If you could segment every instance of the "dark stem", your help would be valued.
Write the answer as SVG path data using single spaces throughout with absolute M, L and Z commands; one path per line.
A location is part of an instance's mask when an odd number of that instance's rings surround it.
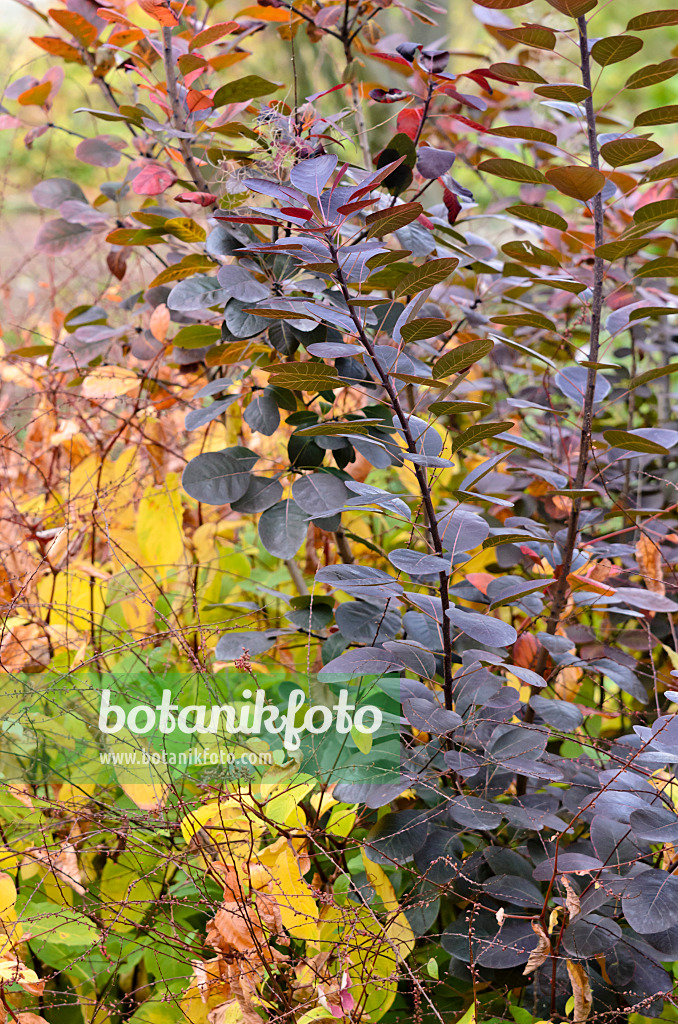
M 335 275 L 360 341 L 375 365 L 385 391 L 388 395 L 394 413 L 398 420 L 409 452 L 413 454 L 417 453 L 416 444 L 410 429 L 409 418 L 403 409 L 396 389 L 390 376 L 383 368 L 352 304 L 349 292 L 337 258 L 337 249 L 329 242 L 332 259 L 336 266 Z M 451 626 L 447 613 L 450 606 L 447 574 L 443 572 L 438 575 L 442 612 L 441 626 L 443 643 L 444 679 L 445 708 L 451 709 L 453 702 Z M 426 521 L 433 547 L 438 557 L 444 557 L 444 551 L 441 539 L 437 517 L 425 468 L 415 464 L 414 471 L 422 498 Z
M 598 256 L 594 258 L 589 347 L 589 364 L 584 399 L 578 463 L 574 484 L 575 491 L 584 488 L 591 456 L 592 426 L 603 298 L 604 260 Z M 569 594 L 568 577 L 570 573 L 577 539 L 582 502 L 581 497 L 574 497 L 568 522 L 566 538 L 558 578 L 551 592 L 552 606 L 546 625 L 546 631 L 551 634 L 555 633 Z M 585 101 L 585 106 L 590 164 L 593 169 L 599 169 L 599 156 L 593 98 L 590 94 Z M 591 72 L 586 20 L 583 16 L 577 19 L 580 51 L 582 82 L 591 94 Z M 604 243 L 604 213 L 602 196 L 600 192 L 592 200 L 595 244 L 596 248 Z M 548 656 L 547 650 L 542 648 L 535 668 L 538 673 L 543 674 Z M 524 721 L 529 724 L 534 718 L 534 710 L 529 705 L 525 712 Z
M 432 81 L 429 80 L 427 96 L 423 107 L 422 116 L 413 141 L 414 148 L 416 148 L 424 128 L 432 99 L 434 89 L 434 85 Z

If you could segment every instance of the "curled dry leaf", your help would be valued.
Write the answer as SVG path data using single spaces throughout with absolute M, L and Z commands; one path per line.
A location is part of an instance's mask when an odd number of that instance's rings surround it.
M 591 1012 L 593 1003 L 590 984 L 587 972 L 583 964 L 567 960 L 566 965 L 572 988 L 574 1000 L 573 1024 L 583 1024 L 588 1018 Z
M 635 551 L 636 559 L 646 587 L 651 592 L 665 596 L 666 590 L 663 578 L 663 560 L 659 546 L 645 533 L 641 533 L 636 544 Z
M 580 898 L 578 894 L 567 876 L 563 875 L 560 880 L 566 891 L 566 904 L 571 920 L 580 913 L 581 908 L 580 903 Z
M 575 701 L 583 682 L 583 670 L 577 666 L 566 666 L 557 673 L 555 680 L 555 694 L 558 699 L 571 702 Z
M 549 937 L 547 933 L 540 922 L 531 921 L 531 926 L 538 940 L 538 945 L 531 953 L 522 974 L 527 975 L 533 972 L 545 962 L 551 951 L 551 945 Z

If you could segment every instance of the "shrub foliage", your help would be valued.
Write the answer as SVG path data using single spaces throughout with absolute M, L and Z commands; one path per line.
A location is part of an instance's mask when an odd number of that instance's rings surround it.
M 73 281 L 79 304 L 52 312 L 51 335 L 10 334 L 4 364 L 3 675 L 0 1020 L 73 1024 L 392 1022 L 618 1020 L 631 1014 L 675 1020 L 673 958 L 678 956 L 678 739 L 674 578 L 676 547 L 674 372 L 676 159 L 662 155 L 678 106 L 660 103 L 678 69 L 675 55 L 643 62 L 645 42 L 659 48 L 678 11 L 632 12 L 618 0 L 607 13 L 593 0 L 534 0 L 526 17 L 519 0 L 479 0 L 459 13 L 478 22 L 482 52 L 441 49 L 440 7 L 376 0 L 265 0 L 239 11 L 170 0 L 139 0 L 139 7 L 71 0 L 47 13 L 33 43 L 51 57 L 41 79 L 28 73 L 9 85 L 2 125 L 49 158 L 32 200 L 44 214 L 35 247 L 61 267 L 86 254 Z M 124 708 L 157 706 L 168 689 L 177 709 L 230 700 L 241 707 L 256 684 L 282 710 L 297 686 L 305 706 L 368 693 L 389 727 L 373 738 L 353 728 L 351 769 L 339 777 L 327 768 L 331 738 L 316 744 L 311 762 L 273 736 L 230 739 L 231 761 L 172 768 L 156 756 L 123 768 L 125 751 L 149 752 L 142 736 L 101 732 L 97 717 L 104 690 Z M 69 144 L 68 173 L 50 176 L 49 145 Z M 192 735 L 209 753 L 227 737 Z M 107 281 L 87 274 L 105 258 Z

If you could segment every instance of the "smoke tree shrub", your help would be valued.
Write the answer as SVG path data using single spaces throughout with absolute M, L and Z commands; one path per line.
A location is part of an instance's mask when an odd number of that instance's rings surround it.
M 302 688 L 373 685 L 399 700 L 401 776 L 380 785 L 378 749 L 361 777 L 330 789 L 332 809 L 308 804 L 309 782 L 288 776 L 304 816 L 277 818 L 282 845 L 297 849 L 267 888 L 247 875 L 258 923 L 233 880 L 244 862 L 223 837 L 211 847 L 225 890 L 221 914 L 242 914 L 251 936 L 240 945 L 216 915 L 195 977 L 174 1020 L 206 1021 L 425 1020 L 615 1019 L 630 1014 L 673 1019 L 674 959 L 678 952 L 675 674 L 678 670 L 672 591 L 677 537 L 672 382 L 674 371 L 676 163 L 652 137 L 678 118 L 655 88 L 678 74 L 675 56 L 644 63 L 643 44 L 678 22 L 676 11 L 634 12 L 617 0 L 605 17 L 595 0 L 557 0 L 529 5 L 530 22 L 512 0 L 479 0 L 472 13 L 486 33 L 482 56 L 418 43 L 438 16 L 383 3 L 263 3 L 240 12 L 144 0 L 145 22 L 130 9 L 77 1 L 46 14 L 51 33 L 33 40 L 55 58 L 46 76 L 21 82 L 6 102 L 13 128 L 32 110 L 31 146 L 50 133 L 71 131 L 76 159 L 101 170 L 98 193 L 70 178 L 48 177 L 34 188 L 35 204 L 54 213 L 38 231 L 37 249 L 57 258 L 83 246 L 101 247 L 124 301 L 78 307 L 50 351 L 33 354 L 90 400 L 151 401 L 190 402 L 184 429 L 203 444 L 182 469 L 185 506 L 201 525 L 242 518 L 274 583 L 248 606 L 190 623 L 207 648 L 202 668 L 228 663 L 262 678 L 281 660 Z M 90 69 L 96 103 L 56 117 L 60 61 Z M 341 70 L 312 96 L 304 93 L 316 47 Z M 280 55 L 273 80 L 239 69 L 260 32 L 268 41 L 249 60 L 259 73 L 269 45 Z M 268 811 L 221 786 L 210 796 L 252 819 Z M 239 962 L 243 953 L 259 965 L 246 984 Z M 182 837 L 197 843 L 189 814 Z M 336 828 L 336 807 L 351 820 Z

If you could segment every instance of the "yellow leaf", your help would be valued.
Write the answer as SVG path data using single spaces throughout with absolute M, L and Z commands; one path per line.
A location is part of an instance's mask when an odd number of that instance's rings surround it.
M 380 899 L 387 914 L 397 914 L 384 928 L 384 935 L 397 954 L 398 958 L 403 960 L 412 952 L 415 942 L 414 932 L 407 918 L 404 913 L 397 913 L 399 906 L 393 887 L 384 869 L 379 865 L 371 861 L 366 855 L 365 850 L 361 850 L 362 858 L 366 873 L 370 884 Z
M 165 577 L 172 568 L 184 562 L 184 542 L 182 524 L 182 511 L 178 488 L 172 490 L 170 486 L 174 481 L 168 480 L 165 487 L 147 487 L 143 494 L 136 517 L 136 534 L 145 566 L 159 570 L 161 576 Z
M 14 983 L 18 983 L 28 991 L 31 991 L 34 986 L 36 993 L 41 992 L 45 982 L 41 982 L 37 974 L 20 961 L 8 959 L 0 961 L 0 980 L 5 982 Z
M 247 802 L 244 796 L 240 799 L 230 798 L 220 801 L 212 801 L 190 812 L 181 822 L 181 830 L 186 844 L 198 835 L 207 847 L 217 847 L 222 861 L 229 862 L 248 859 L 252 851 L 252 847 L 265 830 L 265 824 L 253 813 L 247 815 Z
M 87 375 L 82 385 L 82 396 L 91 400 L 104 400 L 118 397 L 128 394 L 140 386 L 140 381 L 136 374 L 132 371 L 120 366 L 103 366 L 95 369 Z
M 312 1022 L 322 1019 L 334 1019 L 333 1014 L 328 1010 L 321 1006 L 316 1006 L 301 1016 L 298 1020 L 297 1024 L 312 1024 Z
M 159 783 L 125 783 L 121 783 L 122 788 L 129 798 L 142 810 L 157 810 L 164 805 L 170 788 Z
M 455 1024 L 476 1024 L 476 1007 L 474 1002 L 471 1005 L 460 1019 Z
M 326 826 L 326 831 L 332 835 L 343 838 L 347 838 L 351 833 L 357 819 L 357 811 L 355 807 L 348 807 L 341 804 L 333 808 Z
M 318 940 L 318 909 L 312 895 L 310 887 L 303 879 L 299 860 L 294 851 L 283 837 L 284 846 L 272 864 L 267 866 L 269 874 L 269 888 L 278 903 L 282 922 L 284 926 L 293 937 L 313 942 Z
M 16 916 L 14 911 L 17 895 L 17 891 L 14 883 L 11 877 L 4 872 L 0 874 L 0 920 L 5 921 L 9 919 L 15 920 Z
M 368 755 L 372 747 L 372 733 L 362 733 L 353 727 L 350 734 L 353 741 L 360 752 L 364 755 Z
M 398 909 L 398 902 L 392 885 L 383 868 L 369 859 L 364 849 L 361 852 L 363 862 L 369 883 L 379 897 L 386 911 L 391 912 Z

